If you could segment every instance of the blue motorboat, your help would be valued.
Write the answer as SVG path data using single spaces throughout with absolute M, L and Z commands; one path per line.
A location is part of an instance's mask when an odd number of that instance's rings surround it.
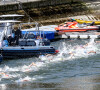
M 3 59 L 21 58 L 31 57 L 33 56 L 37 56 L 43 54 L 54 54 L 56 51 L 54 47 L 52 46 L 50 46 L 50 42 L 48 39 L 41 37 L 41 35 L 36 36 L 38 37 L 33 37 L 35 36 L 31 33 L 27 33 L 23 35 L 22 36 L 21 30 L 16 30 L 16 32 L 13 32 L 13 23 L 19 22 L 20 21 L 10 20 L 4 20 L 6 21 L 2 20 L 4 21 L 0 21 L 0 26 L 4 28 L 0 34 L 1 34 L 0 37 L 0 50 L 1 54 L 3 57 Z M 36 24 L 36 29 L 37 27 L 37 22 Z M 16 33 L 17 31 L 17 35 Z
M 22 58 L 25 57 L 23 58 L 28 57 L 37 56 L 43 54 L 54 54 L 55 52 L 55 51 L 54 47 L 48 46 L 14 46 L 16 47 L 12 46 L 7 46 L 9 47 L 2 47 L 2 49 L 0 51 L 2 52 L 3 58 L 8 58 L 6 59 L 11 58 Z
M 2 54 L 3 58 L 8 58 L 6 59 L 13 58 L 24 58 L 22 57 L 26 58 L 25 57 L 37 56 L 43 54 L 54 54 L 55 52 L 55 48 L 54 47 L 49 45 L 48 40 L 46 43 L 45 39 L 24 39 L 20 38 L 18 41 L 18 45 L 15 44 L 17 43 L 11 42 L 11 45 L 8 44 L 10 43 L 5 43 L 0 50 L 1 54 Z

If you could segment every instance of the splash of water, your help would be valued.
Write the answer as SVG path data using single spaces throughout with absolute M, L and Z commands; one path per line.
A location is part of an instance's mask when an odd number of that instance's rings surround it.
M 67 60 L 74 60 L 78 58 L 87 57 L 91 55 L 92 55 L 96 54 L 94 53 L 87 54 L 87 51 L 93 50 L 96 51 L 97 54 L 97 49 L 98 49 L 95 44 L 94 39 L 91 39 L 88 43 L 88 45 L 77 45 L 77 44 L 73 46 L 73 44 L 67 45 L 65 41 L 62 43 L 61 41 L 61 46 L 59 47 L 59 51 L 58 55 L 53 55 L 51 60 L 50 61 L 48 56 L 48 58 L 44 56 L 44 60 L 41 60 L 41 58 L 37 58 L 37 61 L 33 63 L 37 64 L 35 65 L 37 66 L 32 65 L 34 66 L 29 67 L 29 65 L 24 65 L 13 67 L 7 66 L 7 65 L 3 67 L 5 68 L 0 68 L 0 72 L 4 72 L 10 76 L 10 78 L 16 79 L 15 80 L 15 82 L 20 82 L 29 81 L 33 81 L 37 79 L 38 78 L 39 78 L 40 75 L 37 75 L 37 77 L 35 77 L 34 78 L 29 75 L 29 72 L 33 73 L 37 71 L 41 70 L 42 67 L 46 67 L 50 64 L 52 64 L 52 62 L 55 63 Z M 70 52 L 74 53 L 74 55 L 71 55 Z M 4 78 L 5 77 L 1 76 L 1 82 L 3 77 Z M 23 74 L 27 75 L 23 77 Z M 7 79 L 6 77 L 5 79 Z
M 56 59 L 61 60 L 72 60 L 78 58 L 87 57 L 91 55 L 93 55 L 99 52 L 97 52 L 98 49 L 94 41 L 95 39 L 96 38 L 92 38 L 91 40 L 90 38 L 90 41 L 84 45 L 77 45 L 73 46 L 71 45 L 66 45 L 66 44 L 64 41 L 59 49 L 60 53 L 56 56 L 55 56 L 54 60 L 58 60 Z
M 21 79 L 14 81 L 18 83 L 24 82 L 28 82 L 33 81 L 31 80 L 33 79 L 28 76 L 27 76 L 23 78 L 19 78 Z M 34 80 L 35 80 L 35 79 L 34 78 Z

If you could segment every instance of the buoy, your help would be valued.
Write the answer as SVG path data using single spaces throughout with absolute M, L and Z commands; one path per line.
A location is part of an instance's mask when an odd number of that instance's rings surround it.
M 70 35 L 70 38 L 78 38 L 78 35 Z
M 80 35 L 80 38 L 84 39 L 88 39 L 88 35 Z
M 80 34 L 82 35 L 77 34 L 73 35 L 73 34 L 68 35 L 66 34 L 62 34 L 61 38 L 73 39 L 71 38 L 75 39 L 73 38 L 78 39 L 85 39 L 96 38 L 100 39 L 100 35 L 92 35 L 86 34 L 84 35 Z
M 90 35 L 90 38 L 98 38 L 98 35 Z

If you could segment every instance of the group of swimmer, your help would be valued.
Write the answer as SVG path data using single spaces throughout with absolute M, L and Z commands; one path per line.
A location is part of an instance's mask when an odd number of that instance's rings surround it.
M 10 76 L 4 72 L 0 72 L 0 76 L 3 76 L 5 78 L 9 78 Z
M 75 46 L 72 51 L 70 51 L 67 53 L 71 56 L 69 57 L 72 58 L 76 56 L 74 55 L 78 52 L 75 52 L 76 48 L 78 50 L 79 49 L 80 50 L 81 49 L 86 52 L 83 53 L 88 54 L 92 53 L 96 54 L 96 51 L 94 50 L 87 50 L 87 48 L 90 44 L 91 46 L 91 43 L 88 43 L 84 45 Z M 46 59 L 50 61 L 51 60 L 53 60 L 55 56 L 57 56 L 58 53 L 58 56 L 60 52 L 56 53 L 57 54 L 46 54 L 42 56 L 46 57 Z M 31 71 L 29 70 L 32 66 L 37 67 L 39 66 L 34 62 L 32 62 L 32 63 L 28 65 L 27 69 L 25 70 L 26 72 Z M 8 78 L 10 77 L 10 75 L 5 73 L 6 72 L 0 72 L 0 76 L 2 76 Z M 40 57 L 40 59 L 41 59 L 41 58 Z
M 10 75 L 5 72 L 0 72 L 0 76 L 2 76 L 4 78 L 10 78 Z M 36 66 L 37 68 L 37 66 L 33 61 L 29 66 L 28 64 L 28 68 L 24 70 L 27 72 L 29 71 L 29 68 L 33 67 L 31 66 Z
M 96 54 L 96 51 L 94 50 L 87 50 L 87 47 L 91 45 L 91 43 L 86 43 L 88 44 L 77 46 L 79 47 L 76 47 L 71 51 L 68 53 L 71 55 L 71 59 L 73 57 L 75 57 L 75 53 L 77 53 L 73 50 L 80 49 L 78 50 L 82 49 L 84 54 L 88 54 L 92 53 Z M 92 48 L 92 47 L 91 46 L 91 48 Z

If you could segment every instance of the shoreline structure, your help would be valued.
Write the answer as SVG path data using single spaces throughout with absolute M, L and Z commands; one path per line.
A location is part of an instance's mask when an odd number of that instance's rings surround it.
M 80 15 L 85 15 L 93 13 L 95 11 L 100 10 L 100 1 L 91 2 L 87 1 L 89 2 L 84 2 L 77 0 L 54 0 L 56 1 L 52 0 L 40 0 L 42 1 L 37 0 L 33 1 L 33 2 L 30 0 L 28 0 L 32 2 L 15 2 L 10 4 L 8 3 L 10 2 L 8 2 L 4 4 L 4 3 L 0 5 L 0 15 L 5 14 L 11 14 L 15 13 L 17 14 L 21 14 L 25 15 L 25 17 L 21 18 L 23 22 L 27 22 L 29 19 L 30 18 L 26 15 L 25 14 L 25 12 L 29 14 L 28 15 L 35 21 L 30 21 L 32 22 L 36 21 L 37 22 L 43 24 L 43 25 L 56 24 L 62 23 L 66 21 L 68 17 L 70 17 Z M 86 0 L 82 0 L 84 1 Z

